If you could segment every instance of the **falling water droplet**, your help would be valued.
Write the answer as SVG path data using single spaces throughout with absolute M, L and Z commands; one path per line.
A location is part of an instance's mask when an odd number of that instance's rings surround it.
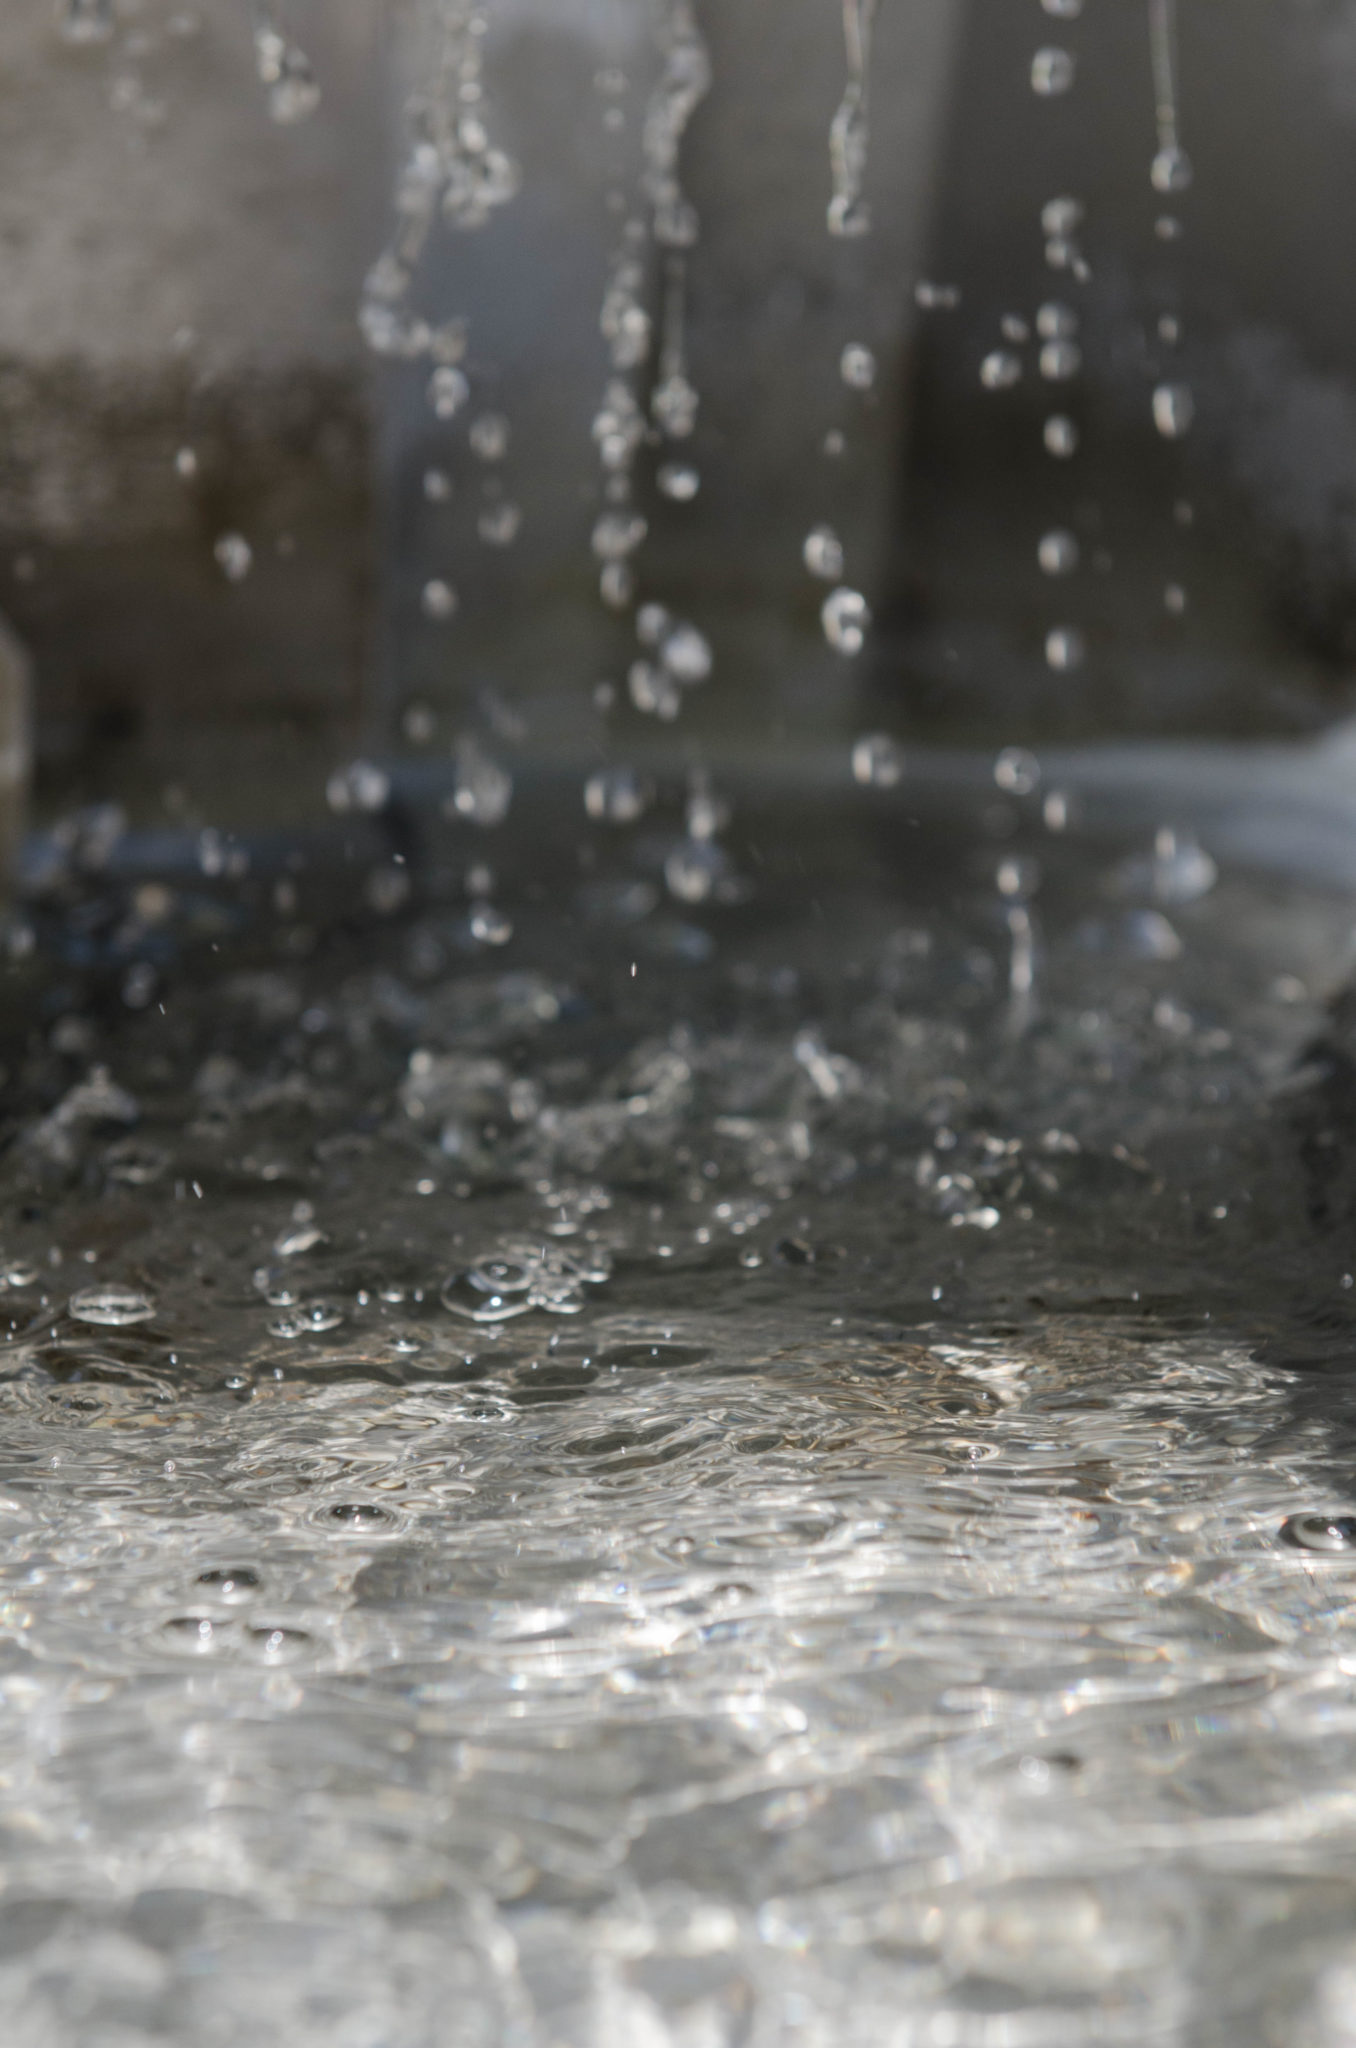
M 1047 663 L 1051 669 L 1057 672 L 1069 672 L 1078 668 L 1085 658 L 1086 646 L 1083 634 L 1078 628 L 1070 626 L 1058 626 L 1046 634 L 1045 653 Z
M 840 373 L 843 383 L 853 390 L 866 391 L 873 387 L 877 373 L 876 357 L 870 348 L 862 344 L 850 343 L 843 349 L 840 359 Z
M 1187 594 L 1182 584 L 1170 583 L 1164 588 L 1164 607 L 1171 617 L 1180 617 L 1185 613 L 1187 606 Z
M 1083 0 L 1041 0 L 1043 11 L 1051 16 L 1062 19 L 1077 19 L 1083 11 Z
M 432 579 L 424 584 L 421 594 L 421 607 L 425 616 L 432 621 L 443 622 L 451 618 L 457 609 L 458 601 L 456 593 L 448 583 L 441 579 Z
M 1053 415 L 1044 422 L 1043 439 L 1047 452 L 1059 459 L 1068 459 L 1075 454 L 1080 440 L 1076 423 L 1066 415 Z
M 452 419 L 470 399 L 470 385 L 465 375 L 453 365 L 440 365 L 431 375 L 428 387 L 428 401 L 436 416 L 443 420 Z
M 835 650 L 847 656 L 856 656 L 861 650 L 871 623 L 871 614 L 865 598 L 861 593 L 846 587 L 839 587 L 830 594 L 821 608 L 821 620 L 826 639 Z
M 508 815 L 514 785 L 510 774 L 481 750 L 474 740 L 463 740 L 457 748 L 454 786 L 450 801 L 450 814 L 485 828 L 496 826 Z
M 1019 795 L 1030 795 L 1038 787 L 1041 777 L 1041 769 L 1037 757 L 1026 749 L 1010 747 L 1002 750 L 996 758 L 993 773 L 996 785 L 1008 793 Z
M 665 668 L 677 681 L 685 685 L 694 685 L 707 679 L 711 673 L 713 662 L 712 650 L 704 635 L 693 625 L 681 622 L 661 641 L 660 656 Z
M 632 825 L 645 813 L 650 800 L 650 791 L 643 779 L 628 767 L 596 771 L 585 784 L 584 803 L 587 814 L 596 821 L 617 825 Z
M 248 541 L 238 532 L 228 532 L 219 537 L 214 546 L 214 556 L 224 576 L 232 583 L 239 583 L 249 574 L 253 561 L 253 551 Z
M 471 935 L 478 943 L 494 947 L 500 947 L 507 944 L 513 936 L 513 924 L 506 914 L 488 902 L 478 902 L 473 906 L 468 923 Z
M 445 471 L 435 468 L 431 468 L 425 472 L 423 479 L 423 494 L 430 503 L 445 503 L 451 499 L 453 492 L 452 481 Z
M 1076 67 L 1073 55 L 1063 48 L 1047 47 L 1038 50 L 1033 57 L 1031 67 L 1031 84 L 1033 92 L 1042 97 L 1058 96 L 1068 92 L 1074 84 Z
M 661 494 L 672 501 L 686 504 L 696 497 L 700 488 L 700 474 L 694 467 L 682 463 L 671 462 L 661 465 L 656 474 L 656 484 Z
M 1082 366 L 1082 355 L 1078 344 L 1070 340 L 1052 340 L 1044 343 L 1039 356 L 1039 368 L 1041 376 L 1048 381 L 1068 381 L 1077 375 Z
M 980 366 L 980 380 L 985 389 L 1000 390 L 1011 388 L 1019 381 L 1022 371 L 1020 359 L 1010 350 L 995 350 L 986 355 Z
M 329 779 L 326 786 L 327 803 L 330 809 L 340 814 L 351 811 L 374 813 L 383 809 L 390 795 L 390 779 L 386 772 L 370 762 L 357 760 L 338 770 Z
M 111 37 L 113 30 L 112 0 L 66 0 L 60 21 L 60 33 L 66 42 L 77 45 L 105 42 Z
M 896 740 L 886 734 L 871 734 L 858 739 L 853 747 L 851 760 L 854 779 L 862 786 L 887 789 L 895 787 L 901 780 L 904 772 L 904 753 Z
M 193 448 L 187 446 L 179 448 L 175 456 L 175 469 L 180 478 L 186 481 L 190 480 L 197 475 L 199 468 L 198 456 Z
M 672 895 L 685 903 L 696 904 L 708 899 L 727 868 L 726 856 L 711 839 L 689 839 L 679 843 L 669 855 L 664 868 L 665 881 Z
M 1177 193 L 1189 189 L 1193 182 L 1194 172 L 1190 159 L 1182 148 L 1174 143 L 1160 149 L 1152 160 L 1150 175 L 1153 188 L 1161 194 Z
M 479 536 L 486 545 L 503 548 L 510 546 L 516 541 L 522 526 L 522 513 L 519 505 L 506 500 L 486 507 L 478 514 L 477 529 Z
M 1194 420 L 1195 410 L 1194 397 L 1189 386 L 1182 384 L 1161 384 L 1154 390 L 1152 404 L 1154 423 L 1159 433 L 1167 439 L 1181 438 L 1189 432 Z
M 1066 529 L 1055 529 L 1045 534 L 1039 542 L 1038 551 L 1039 566 L 1044 573 L 1053 577 L 1067 575 L 1077 567 L 1080 557 L 1079 544 L 1075 535 Z
M 478 459 L 488 464 L 502 461 L 508 452 L 510 433 L 509 421 L 501 415 L 492 413 L 479 416 L 471 425 L 468 438 L 471 449 Z
M 802 549 L 804 564 L 811 574 L 825 581 L 836 582 L 841 578 L 844 566 L 844 552 L 841 542 L 832 527 L 819 524 L 806 537 Z

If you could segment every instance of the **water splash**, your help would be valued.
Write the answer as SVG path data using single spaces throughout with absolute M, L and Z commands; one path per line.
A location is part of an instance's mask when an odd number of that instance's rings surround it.
M 879 0 L 843 0 L 843 24 L 847 66 L 845 92 L 831 124 L 829 141 L 831 192 L 827 215 L 828 231 L 839 238 L 861 237 L 870 231 L 870 209 L 863 195 L 869 150 L 869 97 L 871 38 Z

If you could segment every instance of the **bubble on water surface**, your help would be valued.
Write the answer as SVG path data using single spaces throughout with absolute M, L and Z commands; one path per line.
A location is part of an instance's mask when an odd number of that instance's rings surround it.
M 1195 415 L 1195 401 L 1190 387 L 1184 384 L 1164 383 L 1153 391 L 1152 406 L 1153 419 L 1158 432 L 1166 439 L 1179 439 L 1190 431 Z
M 214 544 L 214 556 L 223 574 L 229 582 L 240 583 L 248 574 L 253 564 L 253 550 L 247 539 L 237 532 L 228 532 L 221 535 Z
M 821 608 L 821 620 L 826 640 L 838 653 L 854 657 L 861 651 L 871 624 L 871 614 L 865 598 L 860 592 L 841 586 L 831 593 Z
M 854 780 L 864 787 L 891 788 L 897 786 L 904 774 L 904 753 L 898 742 L 886 734 L 871 734 L 858 739 L 852 750 L 851 763 Z
M 1356 1553 L 1356 1515 L 1330 1515 L 1309 1512 L 1290 1517 L 1281 1525 L 1280 1538 L 1290 1546 L 1315 1553 L 1334 1555 Z
M 371 1502 L 342 1501 L 331 1504 L 318 1511 L 318 1520 L 345 1533 L 361 1534 L 388 1531 L 398 1526 L 398 1518 L 390 1510 Z
M 809 572 L 824 581 L 837 582 L 842 576 L 844 565 L 844 552 L 842 544 L 833 528 L 827 525 L 818 525 L 805 538 L 802 551 L 804 563 Z
M 325 1301 L 316 1301 L 289 1309 L 272 1320 L 268 1326 L 270 1334 L 282 1339 L 291 1340 L 307 1335 L 324 1334 L 340 1326 L 346 1318 L 342 1307 L 336 1303 Z
M 209 1567 L 196 1574 L 196 1584 L 220 1599 L 231 1601 L 243 1601 L 248 1599 L 262 1587 L 261 1575 L 249 1566 L 235 1567 Z
M 1058 96 L 1068 92 L 1074 84 L 1076 71 L 1075 59 L 1069 51 L 1056 47 L 1045 47 L 1037 51 L 1032 59 L 1030 75 L 1032 90 L 1040 97 Z
M 514 1239 L 485 1254 L 444 1282 L 440 1295 L 444 1307 L 467 1321 L 490 1324 L 513 1320 L 535 1310 L 557 1315 L 576 1315 L 586 1306 L 585 1287 L 603 1284 L 611 1274 L 610 1256 L 598 1248 L 568 1249 L 557 1242 Z
M 147 1321 L 154 1317 L 157 1305 L 154 1296 L 145 1290 L 109 1283 L 81 1290 L 71 1296 L 68 1303 L 69 1314 L 77 1320 L 98 1326 L 123 1327 Z

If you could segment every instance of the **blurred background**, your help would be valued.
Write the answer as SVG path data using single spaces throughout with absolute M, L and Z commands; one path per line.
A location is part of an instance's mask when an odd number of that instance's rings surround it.
M 1178 73 L 1180 134 L 1195 170 L 1190 189 L 1154 189 L 1155 88 L 1144 12 L 1093 0 L 1079 14 L 1026 0 L 883 0 L 870 63 L 869 236 L 829 235 L 829 131 L 846 73 L 837 0 L 697 0 L 712 78 L 682 138 L 681 179 L 701 226 L 684 259 L 683 342 L 700 410 L 678 453 L 699 484 L 665 495 L 662 447 L 636 465 L 636 601 L 663 603 L 710 641 L 713 671 L 670 725 L 628 701 L 634 615 L 600 602 L 593 530 L 606 501 L 593 424 L 614 371 L 599 315 L 641 192 L 643 135 L 664 51 L 660 0 L 494 0 L 484 8 L 482 118 L 518 171 L 517 190 L 474 232 L 434 226 L 411 295 L 433 323 L 465 320 L 465 400 L 445 419 L 428 402 L 432 362 L 375 355 L 358 326 L 365 278 L 389 236 L 410 94 L 429 78 L 439 28 L 431 0 L 288 0 L 263 16 L 232 0 L 35 0 L 0 17 L 0 602 L 32 673 L 32 800 L 39 816 L 113 796 L 139 821 L 257 827 L 323 811 L 327 775 L 354 754 L 425 761 L 436 780 L 470 736 L 515 763 L 580 768 L 622 756 L 772 769 L 846 754 L 864 729 L 923 745 L 987 749 L 1150 738 L 1279 741 L 1329 728 L 1350 712 L 1356 650 L 1356 279 L 1344 257 L 1356 230 L 1356 6 L 1349 0 L 1182 0 Z M 855 661 L 827 645 L 802 543 L 829 523 L 876 624 Z M 304 56 L 307 90 L 280 112 L 260 28 Z M 662 339 L 668 270 L 652 239 L 637 243 L 638 293 Z M 1033 60 L 1051 47 L 1073 60 L 1068 91 L 1035 88 Z M 1153 394 L 1189 390 L 1190 433 L 1163 432 Z M 1037 548 L 1050 533 L 1072 538 L 1076 567 L 1044 574 Z M 1072 335 L 1075 351 L 1046 375 L 1045 343 Z M 875 360 L 869 380 L 844 378 L 852 346 Z M 1076 448 L 1051 454 L 1051 416 Z

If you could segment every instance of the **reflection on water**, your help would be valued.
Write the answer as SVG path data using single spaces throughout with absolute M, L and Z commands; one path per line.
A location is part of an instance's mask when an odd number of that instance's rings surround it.
M 1342 2043 L 1351 2039 L 1355 1617 L 1348 1428 L 1334 1396 L 1350 1325 L 1340 1020 L 1317 1050 L 1323 992 L 1345 971 L 1346 905 L 1216 869 L 1182 832 L 1105 846 L 995 820 L 980 858 L 969 818 L 849 848 L 839 881 L 803 823 L 744 811 L 726 899 L 662 909 L 663 832 L 625 878 L 560 862 L 552 891 L 494 878 L 515 935 L 488 951 L 450 842 L 422 842 L 407 895 L 385 915 L 343 869 L 147 874 L 55 856 L 9 940 L 0 1477 L 1 2011 L 21 2048 L 172 2042 L 378 2048 L 827 2044 Z M 158 976 L 151 1000 L 128 1002 L 132 964 Z

